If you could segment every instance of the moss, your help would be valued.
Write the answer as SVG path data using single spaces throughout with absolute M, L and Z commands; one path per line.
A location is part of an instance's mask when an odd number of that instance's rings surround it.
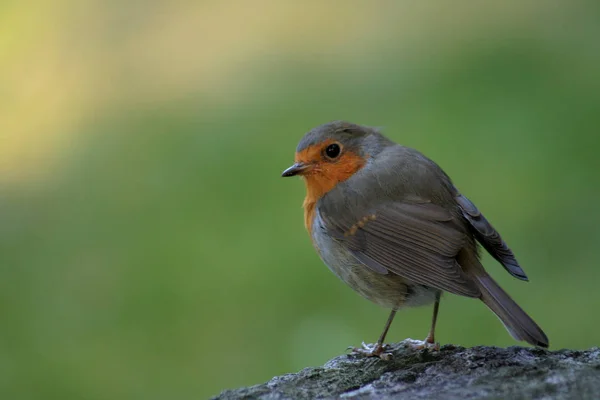
M 264 384 L 251 387 L 225 391 L 214 398 L 219 400 L 240 399 L 271 399 L 354 398 L 372 398 L 383 399 L 392 398 L 455 399 L 501 398 L 522 399 L 548 398 L 557 399 L 592 399 L 600 390 L 600 351 L 597 347 L 586 351 L 561 350 L 554 352 L 537 349 L 514 347 L 505 348 L 483 347 L 465 348 L 453 346 L 443 346 L 439 351 L 413 350 L 410 340 L 392 345 L 394 357 L 389 361 L 350 355 L 345 355 L 332 359 L 323 367 L 305 369 L 297 373 L 274 378 Z

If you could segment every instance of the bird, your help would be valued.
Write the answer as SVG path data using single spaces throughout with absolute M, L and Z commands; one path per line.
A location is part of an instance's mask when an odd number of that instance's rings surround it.
M 297 145 L 293 165 L 283 171 L 282 177 L 301 176 L 305 182 L 306 194 L 303 204 L 305 227 L 320 258 L 336 276 L 365 298 L 391 311 L 377 342 L 354 349 L 356 353 L 387 359 L 391 358 L 385 339 L 397 311 L 406 307 L 433 305 L 433 314 L 429 331 L 419 348 L 440 349 L 434 337 L 441 296 L 443 292 L 480 300 L 497 316 L 514 339 L 537 347 L 548 348 L 548 337 L 526 312 L 507 294 L 485 270 L 480 260 L 481 246 L 514 277 L 523 281 L 529 280 L 513 253 L 497 231 L 475 205 L 457 189 L 448 175 L 433 161 L 415 149 L 398 144 L 384 136 L 379 129 L 343 121 L 333 121 L 316 127 L 307 132 Z

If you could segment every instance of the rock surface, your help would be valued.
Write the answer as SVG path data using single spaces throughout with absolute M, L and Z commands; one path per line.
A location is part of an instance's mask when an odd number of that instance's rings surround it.
M 595 348 L 585 351 L 562 350 L 553 352 L 540 349 L 516 347 L 503 348 L 485 347 L 462 348 L 450 345 L 443 346 L 439 351 L 414 349 L 414 341 L 406 340 L 390 347 L 394 357 L 388 361 L 349 354 L 334 358 L 321 367 L 307 368 L 297 373 L 272 378 L 269 382 L 250 387 L 224 391 L 213 399 L 330 399 L 337 398 L 360 399 L 477 399 L 482 398 L 507 399 L 600 399 L 600 349 Z

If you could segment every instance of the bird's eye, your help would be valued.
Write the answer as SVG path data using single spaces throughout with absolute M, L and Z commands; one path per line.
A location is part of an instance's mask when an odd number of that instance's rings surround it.
M 326 156 L 331 159 L 334 159 L 338 157 L 341 151 L 340 145 L 336 143 L 333 143 L 326 147 L 325 152 Z

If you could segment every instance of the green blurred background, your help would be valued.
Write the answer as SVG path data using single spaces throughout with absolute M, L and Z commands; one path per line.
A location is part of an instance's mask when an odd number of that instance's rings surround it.
M 281 180 L 280 172 L 291 163 L 297 141 L 309 128 L 338 118 L 381 127 L 390 138 L 419 149 L 439 163 L 497 227 L 518 256 L 532 282 L 514 280 L 487 256 L 488 269 L 549 334 L 552 349 L 598 346 L 600 183 L 600 8 L 597 1 L 465 1 L 197 2 L 177 1 L 81 2 L 64 0 L 51 2 L 2 1 L 0 7 L 0 398 L 157 399 L 206 398 L 224 389 L 263 382 L 275 375 L 322 363 L 363 340 L 376 341 L 388 312 L 364 300 L 335 278 L 318 259 L 304 230 L 301 206 L 305 188 L 299 179 Z M 441 305 L 438 338 L 442 343 L 507 346 L 516 344 L 493 315 L 479 302 L 447 295 Z M 426 336 L 431 307 L 401 311 L 388 337 L 390 341 Z

